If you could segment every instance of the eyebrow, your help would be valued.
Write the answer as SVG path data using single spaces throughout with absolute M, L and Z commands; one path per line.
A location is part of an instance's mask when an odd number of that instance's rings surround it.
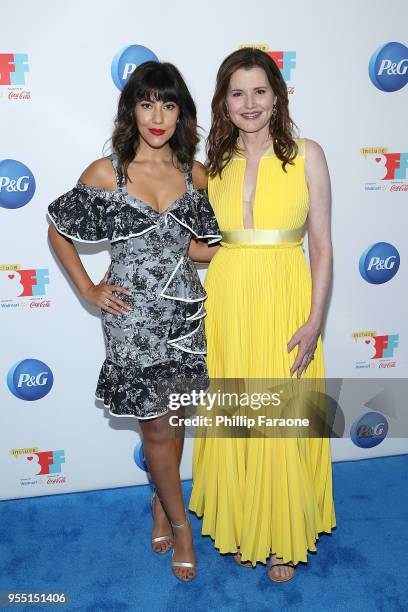
M 169 104 L 173 104 L 178 105 L 178 103 L 174 101 L 170 100 L 165 100 L 167 101 L 152 99 L 146 98 L 142 98 L 137 101 L 139 102 L 146 102 L 154 104 L 156 103 Z
M 262 85 L 254 87 L 251 89 L 264 89 L 269 87 L 269 85 Z M 235 88 L 233 89 L 229 90 L 231 91 L 244 91 L 243 89 Z

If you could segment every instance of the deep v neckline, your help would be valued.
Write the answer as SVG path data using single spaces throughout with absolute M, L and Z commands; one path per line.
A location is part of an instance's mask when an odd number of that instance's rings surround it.
M 241 185 L 240 186 L 240 202 L 241 214 L 240 214 L 242 229 L 245 230 L 255 230 L 255 216 L 257 197 L 259 191 L 259 187 L 261 164 L 264 159 L 275 155 L 272 142 L 265 151 L 264 151 L 259 159 L 257 169 L 255 184 L 255 188 L 252 207 L 252 227 L 245 227 L 244 222 L 244 198 L 243 200 L 244 192 L 245 178 L 248 160 L 244 155 L 238 152 L 235 154 L 234 158 L 244 161 L 244 166 Z
M 255 229 L 255 214 L 256 204 L 258 189 L 259 185 L 258 185 L 260 174 L 260 168 L 262 157 L 260 157 L 258 161 L 255 182 L 255 189 L 253 193 L 252 208 L 250 201 L 248 207 L 251 207 L 252 221 L 251 227 L 245 227 L 244 220 L 245 215 L 244 212 L 244 199 L 245 179 L 247 168 L 248 160 L 244 158 L 245 163 L 241 186 L 240 194 L 241 210 L 241 217 L 242 227 L 244 230 L 248 229 L 252 230 Z

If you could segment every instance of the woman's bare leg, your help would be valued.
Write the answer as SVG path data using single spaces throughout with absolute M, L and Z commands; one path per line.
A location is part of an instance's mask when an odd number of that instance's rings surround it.
M 157 495 L 153 496 L 153 522 L 154 524 L 152 534 L 152 539 L 168 534 L 172 534 L 172 529 L 168 518 Z M 176 447 L 176 454 L 178 458 L 178 465 L 180 466 L 184 444 L 184 431 L 185 429 L 184 425 L 180 425 L 176 431 L 175 443 Z M 155 552 L 166 552 L 173 545 L 168 541 L 163 541 L 161 542 L 157 542 L 152 545 Z
M 182 425 L 178 425 L 176 433 L 175 443 L 176 445 L 176 453 L 177 453 L 179 468 L 180 466 L 183 452 L 185 435 L 185 429 L 184 424 Z M 183 416 L 182 412 L 179 416 Z
M 155 495 L 152 502 L 153 506 L 153 520 L 154 524 L 152 534 L 152 539 L 168 534 L 172 534 L 172 529 L 167 515 L 164 510 L 158 495 Z M 171 542 L 166 540 L 167 541 L 157 542 L 152 545 L 155 552 L 165 552 L 172 546 Z M 178 438 L 175 440 L 176 450 L 176 455 L 178 459 L 178 465 L 180 466 L 183 450 L 184 442 L 184 438 Z
M 186 523 L 186 517 L 180 482 L 179 465 L 182 447 L 181 443 L 176 441 L 174 428 L 169 424 L 168 415 L 154 419 L 139 422 L 143 435 L 143 441 L 144 455 L 153 481 L 157 489 L 160 500 L 169 520 L 174 523 Z M 191 529 L 188 524 L 185 529 L 174 529 L 174 561 L 181 561 L 195 563 L 195 559 L 193 550 Z M 195 572 L 192 568 L 174 568 L 174 572 L 181 578 L 186 579 L 193 577 Z M 159 508 L 158 502 L 155 508 Z

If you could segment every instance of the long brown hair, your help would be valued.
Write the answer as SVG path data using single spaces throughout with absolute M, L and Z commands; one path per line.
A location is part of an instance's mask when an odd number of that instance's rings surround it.
M 137 101 L 146 100 L 159 100 L 163 102 L 175 102 L 179 107 L 179 115 L 176 131 L 168 142 L 179 164 L 192 163 L 198 142 L 196 106 L 181 74 L 173 64 L 150 61 L 138 66 L 127 82 L 119 98 L 118 107 L 112 139 L 112 147 L 118 158 L 125 177 L 129 179 L 127 171 L 130 163 L 134 158 L 140 142 L 140 137 L 135 116 L 135 109 Z
M 273 139 L 274 154 L 282 161 L 282 167 L 284 171 L 287 164 L 292 164 L 298 152 L 298 148 L 293 136 L 295 124 L 290 117 L 287 87 L 279 69 L 271 57 L 264 52 L 257 49 L 248 47 L 232 52 L 222 63 L 217 74 L 215 91 L 212 101 L 212 123 L 207 142 L 208 171 L 210 176 L 221 175 L 223 169 L 238 150 L 237 143 L 239 131 L 226 114 L 226 98 L 231 77 L 240 68 L 250 69 L 257 66 L 264 70 L 270 85 L 276 97 L 276 114 L 271 118 L 270 127 L 270 133 Z

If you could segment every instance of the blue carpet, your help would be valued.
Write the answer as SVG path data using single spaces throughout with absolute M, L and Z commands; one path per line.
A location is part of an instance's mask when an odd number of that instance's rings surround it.
M 240 568 L 229 555 L 218 555 L 209 537 L 200 537 L 200 521 L 192 514 L 191 521 L 195 534 L 199 576 L 189 584 L 179 583 L 170 572 L 170 554 L 160 557 L 150 551 L 150 529 L 149 488 L 144 486 L 0 502 L 0 543 L 2 551 L 0 565 L 0 590 L 39 591 L 66 591 L 70 597 L 69 605 L 57 608 L 75 611 L 188 611 L 270 610 L 323 611 L 406 611 L 408 598 L 407 538 L 408 528 L 408 454 L 393 457 L 333 464 L 337 526 L 332 535 L 320 535 L 317 553 L 310 553 L 308 564 L 299 564 L 295 579 L 287 584 L 274 584 L 268 580 L 264 566 L 260 565 L 255 570 Z M 14 606 L 19 610 L 51 610 L 55 606 Z M 187 501 L 192 484 L 186 481 L 182 486 Z

